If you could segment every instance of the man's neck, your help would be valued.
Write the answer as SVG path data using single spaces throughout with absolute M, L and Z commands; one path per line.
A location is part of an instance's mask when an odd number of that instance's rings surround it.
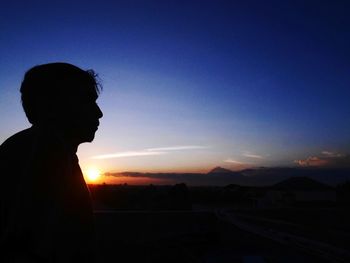
M 43 125 L 33 125 L 34 128 L 37 128 L 46 130 L 54 137 L 61 141 L 63 145 L 67 148 L 67 150 L 73 153 L 76 153 L 78 149 L 79 143 L 71 137 L 69 132 L 61 127 L 57 127 L 56 125 L 50 124 L 45 124 Z

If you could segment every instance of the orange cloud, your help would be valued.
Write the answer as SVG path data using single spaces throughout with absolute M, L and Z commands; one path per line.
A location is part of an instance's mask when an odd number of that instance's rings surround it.
M 311 156 L 305 159 L 301 160 L 295 160 L 294 162 L 303 167 L 324 167 L 345 168 L 350 168 L 350 155 L 345 155 L 337 153 L 327 151 L 323 151 L 321 156 Z
M 317 166 L 324 166 L 328 164 L 329 160 L 325 159 L 320 159 L 320 158 L 315 156 L 311 156 L 303 160 L 295 160 L 294 162 L 300 165 L 301 166 L 305 167 L 312 166 L 312 167 Z

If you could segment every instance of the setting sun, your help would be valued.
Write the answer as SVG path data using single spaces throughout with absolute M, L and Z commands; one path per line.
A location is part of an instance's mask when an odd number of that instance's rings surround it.
M 101 174 L 101 173 L 98 169 L 94 168 L 91 168 L 85 171 L 85 176 L 88 182 L 95 182 L 100 178 Z

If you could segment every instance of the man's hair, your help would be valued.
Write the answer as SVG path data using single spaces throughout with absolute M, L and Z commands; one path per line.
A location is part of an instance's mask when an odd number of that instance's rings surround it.
M 35 124 L 42 123 L 61 116 L 67 106 L 66 102 L 68 97 L 76 96 L 76 99 L 88 97 L 93 97 L 97 99 L 99 93 L 102 87 L 98 81 L 98 75 L 92 70 L 83 70 L 73 65 L 66 63 L 50 63 L 36 66 L 27 71 L 22 82 L 20 90 L 23 108 L 30 123 Z

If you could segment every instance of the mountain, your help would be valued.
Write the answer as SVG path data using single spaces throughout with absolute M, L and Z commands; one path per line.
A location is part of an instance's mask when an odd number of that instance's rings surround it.
M 219 166 L 212 169 L 212 170 L 207 173 L 210 174 L 234 174 L 237 173 L 228 169 L 223 168 Z
M 310 178 L 319 182 L 333 186 L 334 186 L 347 180 L 350 181 L 350 169 L 345 169 L 295 168 L 276 167 L 252 168 L 239 171 L 234 171 L 227 169 L 218 166 L 206 173 L 141 173 L 137 172 L 107 173 L 106 176 L 123 177 L 133 177 L 148 178 L 153 180 L 156 179 L 158 183 L 167 184 L 185 183 L 192 186 L 225 186 L 231 184 L 235 184 L 249 186 L 271 186 L 290 178 L 295 178 L 299 177 Z

